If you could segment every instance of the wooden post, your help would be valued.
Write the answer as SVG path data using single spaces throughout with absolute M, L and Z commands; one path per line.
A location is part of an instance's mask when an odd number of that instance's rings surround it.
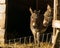
M 4 40 L 5 28 L 5 21 L 6 9 L 6 5 L 5 0 L 0 0 L 0 43 L 4 44 Z
M 53 11 L 53 21 L 52 24 L 53 24 L 54 21 L 57 20 L 57 6 L 58 6 L 58 0 L 54 0 L 54 11 Z M 52 43 L 54 43 L 54 40 L 53 40 L 56 34 L 56 28 L 53 27 L 53 36 L 52 36 Z M 53 26 L 53 25 L 52 25 Z

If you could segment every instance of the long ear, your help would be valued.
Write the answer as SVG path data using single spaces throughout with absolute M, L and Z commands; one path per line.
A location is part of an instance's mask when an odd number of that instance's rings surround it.
M 29 10 L 32 15 L 33 13 L 33 12 L 30 6 Z

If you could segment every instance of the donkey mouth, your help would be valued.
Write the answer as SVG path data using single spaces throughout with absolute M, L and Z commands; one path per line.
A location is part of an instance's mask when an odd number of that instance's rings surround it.
M 48 23 L 44 23 L 43 26 L 46 27 L 47 27 Z
M 44 21 L 43 24 L 44 27 L 47 27 L 48 23 L 49 22 Z

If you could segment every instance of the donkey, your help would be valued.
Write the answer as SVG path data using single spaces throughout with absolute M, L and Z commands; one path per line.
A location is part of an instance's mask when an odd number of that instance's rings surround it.
M 51 11 L 52 13 L 51 8 L 49 4 L 47 7 L 47 9 L 44 14 L 41 14 L 39 9 L 39 11 L 34 10 L 33 12 L 31 8 L 29 9 L 31 14 L 30 19 L 30 28 L 34 37 L 34 41 L 35 45 L 37 42 L 39 45 L 39 40 L 40 34 L 44 33 L 49 25 L 49 24 L 52 20 L 52 16 L 51 13 L 52 15 Z

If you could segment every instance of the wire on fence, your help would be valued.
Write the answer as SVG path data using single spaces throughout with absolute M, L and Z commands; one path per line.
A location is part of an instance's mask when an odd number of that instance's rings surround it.
M 18 42 L 20 44 L 24 44 L 29 43 L 27 44 L 34 42 L 33 36 L 28 36 L 30 37 L 25 37 L 14 39 L 9 40 L 9 44 L 11 44 L 13 42 L 14 43 Z M 51 38 L 52 34 L 50 33 L 46 34 L 41 34 L 39 38 L 41 39 L 40 42 L 44 42 L 45 39 L 45 42 L 49 42 L 47 41 L 51 42 L 51 40 L 52 36 Z M 19 41 L 16 41 L 17 40 Z

